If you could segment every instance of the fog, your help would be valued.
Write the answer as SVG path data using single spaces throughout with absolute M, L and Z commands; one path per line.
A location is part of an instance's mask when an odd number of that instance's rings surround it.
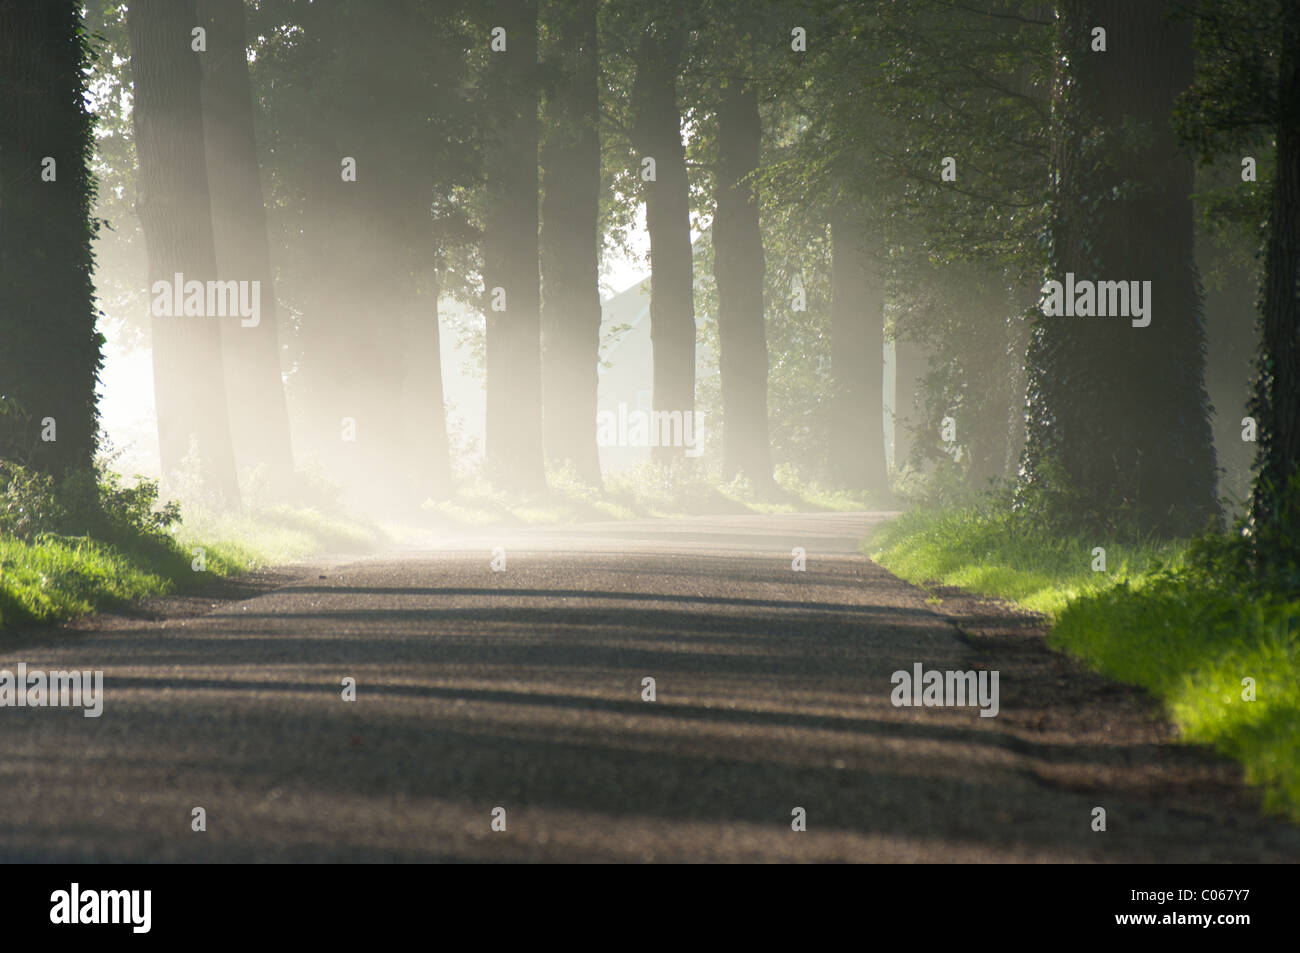
M 830 487 L 882 506 L 1023 483 L 1038 454 L 1027 349 L 1036 320 L 1075 320 L 1073 271 L 1049 268 L 1041 256 L 1049 206 L 1022 202 L 1023 182 L 1046 174 L 1049 143 L 1043 130 L 1004 146 L 1005 168 L 987 166 L 1004 130 L 1049 102 L 1050 89 L 1019 71 L 1023 102 L 969 90 L 957 115 L 907 122 L 905 96 L 873 87 L 869 103 L 833 93 L 873 81 L 869 60 L 841 50 L 814 60 L 826 97 L 820 105 L 781 93 L 809 61 L 763 47 L 767 13 L 744 22 L 741 80 L 706 22 L 669 23 L 612 3 L 589 15 L 508 3 L 499 17 L 451 3 L 407 6 L 266 2 L 201 4 L 194 14 L 147 6 L 90 12 L 97 54 L 88 82 L 98 184 L 95 284 L 105 359 L 98 389 L 103 446 L 116 470 L 161 479 L 168 494 L 204 508 L 335 502 L 374 514 L 410 514 L 472 487 L 537 498 L 558 480 L 603 490 L 604 476 L 668 465 L 767 500 Z M 1167 330 L 1199 320 L 1195 290 L 1134 274 L 1102 276 L 1097 288 L 1147 288 L 1130 340 L 1105 331 L 1097 351 L 1132 356 L 1167 339 L 1186 351 L 1186 400 L 1204 402 L 1195 431 L 1169 440 L 1195 450 L 1201 503 L 1215 492 L 1215 454 L 1234 508 L 1245 498 L 1250 462 L 1229 426 L 1246 412 L 1249 268 L 1202 224 L 1184 227 L 1170 223 L 1208 281 L 1204 306 L 1214 347 L 1201 374 L 1198 335 Z M 977 160 L 942 155 L 927 183 L 916 185 L 915 156 L 953 134 Z M 1050 53 L 1042 33 L 1004 38 L 1028 64 Z M 1207 166 L 1196 188 L 1216 188 L 1226 172 Z M 1163 301 L 1178 310 L 1178 325 L 1159 321 Z
M 100 328 L 107 340 L 98 396 L 102 431 L 122 472 L 158 479 L 161 475 L 157 445 L 152 355 L 147 339 L 128 330 L 139 318 L 112 302 L 99 300 Z M 441 362 L 449 426 L 461 434 L 454 461 L 461 470 L 472 474 L 482 462 L 484 430 L 484 383 L 481 368 L 468 344 L 462 344 L 457 334 L 463 323 L 476 320 L 451 298 L 439 302 L 439 314 L 460 311 L 452 321 L 444 317 L 440 324 Z M 612 251 L 604 257 L 601 281 L 605 302 L 640 285 L 648 276 L 646 265 L 633 257 L 645 253 L 644 206 L 637 212 L 641 225 L 627 229 L 623 240 L 634 250 L 631 255 Z M 321 459 L 321 447 L 309 445 L 299 434 L 301 421 L 298 405 L 304 399 L 295 393 L 292 373 L 283 375 L 290 401 L 295 460 L 308 461 Z M 126 286 L 137 283 L 137 275 L 101 270 L 96 274 L 105 284 Z M 118 240 L 111 234 L 98 238 L 97 255 L 102 261 L 116 257 L 107 247 Z M 369 495 L 363 486 L 350 496 L 363 506 Z M 649 371 L 629 359 L 630 373 Z M 642 372 L 642 390 L 650 387 L 650 378 Z M 605 465 L 617 469 L 621 462 L 615 457 Z

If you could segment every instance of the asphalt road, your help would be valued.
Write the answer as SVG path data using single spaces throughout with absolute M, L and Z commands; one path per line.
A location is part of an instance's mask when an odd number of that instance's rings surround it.
M 0 861 L 1293 861 L 1300 858 L 1300 829 L 1260 817 L 1234 766 L 1200 749 L 1177 745 L 1149 702 L 1049 654 L 1032 622 L 947 593 L 940 605 L 857 554 L 858 542 L 879 514 L 652 520 L 437 540 L 435 548 L 261 574 L 230 598 L 176 599 L 152 608 L 153 618 L 106 617 L 65 630 L 17 634 L 0 643 L 0 669 L 104 670 L 105 703 L 99 719 L 66 708 L 0 708 Z M 981 719 L 976 708 L 894 707 L 890 674 L 919 662 L 927 669 L 1000 671 L 999 716 Z M 806 572 L 791 570 L 793 547 L 806 549 Z M 344 677 L 356 679 L 356 701 L 342 700 Z M 206 831 L 191 830 L 195 806 L 206 811 Z M 655 678 L 656 701 L 641 700 L 645 677 Z M 1107 831 L 1092 830 L 1097 806 L 1107 810 Z M 505 548 L 505 570 L 489 566 L 496 545 Z M 791 830 L 796 807 L 806 812 L 806 831 Z M 497 807 L 505 809 L 505 831 L 491 829 Z

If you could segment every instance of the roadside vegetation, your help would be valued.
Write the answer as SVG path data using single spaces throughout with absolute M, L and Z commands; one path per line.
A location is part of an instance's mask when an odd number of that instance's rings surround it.
M 1261 788 L 1265 808 L 1300 820 L 1300 606 L 1287 580 L 1258 572 L 1237 535 L 1210 534 L 1191 541 L 1116 541 L 1044 532 L 1000 501 L 992 497 L 962 506 L 912 510 L 879 530 L 865 545 L 865 551 L 884 567 L 915 584 L 953 586 L 1008 601 L 1050 617 L 1049 644 L 1080 659 L 1094 669 L 1123 682 L 1141 686 L 1160 699 L 1186 742 L 1210 745 L 1243 765 L 1248 782 Z M 1095 547 L 1106 551 L 1106 572 L 1093 571 Z
M 192 588 L 211 576 L 230 576 L 265 565 L 289 562 L 327 551 L 360 552 L 376 547 L 381 538 L 377 530 L 355 520 L 311 510 L 269 505 L 238 516 L 207 515 L 199 511 L 183 516 L 179 504 L 160 501 L 158 483 L 143 478 L 128 486 L 102 463 L 93 470 L 74 473 L 62 480 L 0 460 L 0 631 L 24 624 L 55 622 L 154 596 Z

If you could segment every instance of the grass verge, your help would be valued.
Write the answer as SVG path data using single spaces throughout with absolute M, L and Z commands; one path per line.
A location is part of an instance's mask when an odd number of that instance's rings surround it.
M 864 544 L 864 551 L 886 568 L 912 583 L 947 585 L 1006 600 L 1050 617 L 1049 643 L 1115 679 L 1143 687 L 1161 700 L 1185 742 L 1207 744 L 1243 764 L 1247 781 L 1261 789 L 1265 809 L 1300 821 L 1300 602 L 1265 598 L 1224 585 L 1212 569 L 1190 560 L 1187 542 L 1129 545 L 1079 538 L 1054 538 L 997 509 L 974 506 L 956 509 L 910 511 L 881 529 Z M 1093 551 L 1098 545 L 1106 549 L 1107 573 L 1092 571 Z
M 300 560 L 324 552 L 361 552 L 376 548 L 380 541 L 377 531 L 362 524 L 307 509 L 276 507 L 250 514 L 222 517 L 191 515 L 169 535 L 124 527 L 106 539 L 44 532 L 30 539 L 0 537 L 0 630 L 20 625 L 57 622 L 193 586 L 200 577 L 194 568 L 195 548 L 202 548 L 204 572 L 217 577 L 231 576 L 263 566 Z

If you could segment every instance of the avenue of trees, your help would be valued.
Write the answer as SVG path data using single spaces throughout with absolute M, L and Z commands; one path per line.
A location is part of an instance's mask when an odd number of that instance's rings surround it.
M 454 464 L 440 364 L 439 302 L 458 301 L 479 318 L 455 330 L 481 355 L 486 399 L 483 478 L 510 492 L 537 493 L 560 467 L 600 489 L 596 410 L 601 347 L 601 266 L 645 216 L 654 409 L 671 420 L 703 411 L 710 422 L 709 455 L 693 462 L 679 445 L 655 448 L 655 465 L 702 468 L 771 496 L 778 471 L 871 496 L 1006 488 L 1008 504 L 1063 532 L 1102 527 L 1161 537 L 1196 535 L 1241 510 L 1251 550 L 1263 562 L 1297 564 L 1300 518 L 1300 5 L 1288 0 L 141 0 L 127 3 L 0 0 L 0 458 L 55 475 L 89 467 L 98 449 L 99 306 L 130 314 L 151 355 L 163 479 L 186 470 L 215 505 L 237 508 L 248 471 L 287 496 L 308 453 L 332 479 L 401 506 L 452 492 Z M 260 316 L 158 314 L 153 287 L 178 275 L 190 282 L 259 282 Z M 895 466 L 885 466 L 885 354 L 895 383 Z M 1056 314 L 1046 285 L 1097 283 Z M 1107 281 L 1112 296 L 1142 314 L 1098 315 Z

